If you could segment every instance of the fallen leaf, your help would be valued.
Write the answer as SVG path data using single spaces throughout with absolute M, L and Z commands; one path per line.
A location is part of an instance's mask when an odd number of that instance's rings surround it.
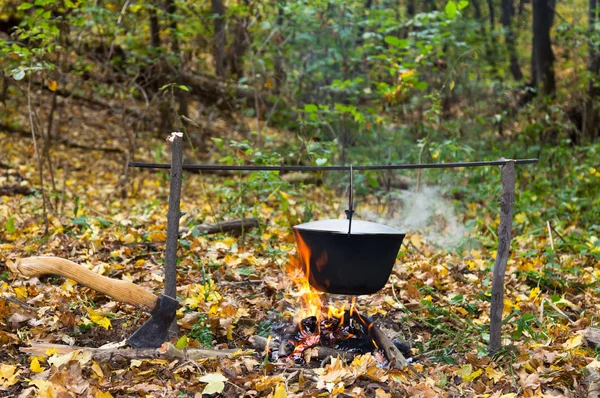
M 20 372 L 16 372 L 16 366 L 3 364 L 0 367 L 0 387 L 7 388 L 17 383 L 18 381 L 18 376 Z
M 30 370 L 31 370 L 36 373 L 40 373 L 44 371 L 45 369 L 45 368 L 41 366 L 37 357 L 34 357 L 30 365 Z
M 202 395 L 206 394 L 208 395 L 217 393 L 221 393 L 224 389 L 225 385 L 224 382 L 229 380 L 220 373 L 210 373 L 212 374 L 207 374 L 203 376 L 198 379 L 199 381 L 207 384 L 202 392 Z

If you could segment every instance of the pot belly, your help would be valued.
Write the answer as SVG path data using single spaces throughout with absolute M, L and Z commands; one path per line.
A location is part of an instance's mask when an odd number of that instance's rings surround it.
M 317 290 L 336 294 L 355 295 L 372 294 L 383 288 L 390 275 L 403 239 L 405 234 L 357 235 L 351 235 L 319 231 L 311 231 L 294 229 L 302 263 L 310 284 Z

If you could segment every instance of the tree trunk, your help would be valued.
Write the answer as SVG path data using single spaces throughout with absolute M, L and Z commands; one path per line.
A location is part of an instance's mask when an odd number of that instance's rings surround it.
M 471 0 L 471 4 L 473 5 L 474 9 L 475 17 L 479 23 L 478 29 L 481 35 L 482 40 L 483 40 L 486 57 L 487 60 L 496 75 L 496 61 L 495 54 L 493 49 L 493 45 L 494 44 L 490 43 L 489 35 L 486 28 L 485 23 L 486 22 L 483 16 L 479 0 Z M 493 20 L 493 18 L 490 19 Z
M 502 10 L 501 18 L 501 22 L 504 28 L 506 45 L 509 53 L 510 67 L 511 72 L 515 80 L 519 81 L 523 80 L 523 76 L 517 55 L 515 43 L 515 37 L 512 25 L 512 21 L 514 14 L 514 7 L 513 0 L 502 0 L 501 6 Z
M 230 63 L 230 69 L 231 75 L 237 77 L 238 79 L 244 77 L 243 58 L 250 45 L 250 38 L 248 30 L 248 24 L 249 20 L 248 16 L 237 17 L 233 34 L 233 42 L 231 47 L 229 59 Z M 244 0 L 244 6 L 248 8 L 250 5 L 248 0 Z
M 151 42 L 153 48 L 156 49 L 160 46 L 160 30 L 159 23 L 156 11 L 153 5 L 149 10 L 150 16 L 150 20 Z
M 179 47 L 177 35 L 177 23 L 175 15 L 176 13 L 176 5 L 174 0 L 167 0 L 166 6 L 169 17 L 169 22 L 170 32 L 171 38 L 172 52 L 179 56 Z
M 284 57 L 283 50 L 280 46 L 284 41 L 282 29 L 284 17 L 284 11 L 285 1 L 280 1 L 278 4 L 278 16 L 276 21 L 276 25 L 279 31 L 273 39 L 273 43 L 277 45 L 276 54 L 274 60 L 274 64 L 275 94 L 280 94 L 284 84 L 286 80 L 286 74 L 284 66 Z
M 487 0 L 487 2 L 489 10 L 489 16 L 491 28 L 491 31 L 492 33 L 495 29 L 495 12 L 494 1 L 492 0 Z
M 554 70 L 553 68 L 554 56 L 551 43 L 550 31 L 553 24 L 555 0 L 533 0 L 533 40 L 532 63 L 532 74 L 535 78 L 533 82 L 535 86 L 541 86 L 541 92 L 545 95 L 553 95 L 556 89 Z
M 583 125 L 583 136 L 588 137 L 592 142 L 597 138 L 600 131 L 598 124 L 600 124 L 600 119 L 598 116 L 598 110 L 597 103 L 600 96 L 600 47 L 592 38 L 592 34 L 595 25 L 600 19 L 600 0 L 589 0 L 588 41 L 588 52 L 589 50 L 588 67 L 589 76 L 587 92 L 584 106 Z
M 215 69 L 217 76 L 224 78 L 227 74 L 226 69 L 226 55 L 225 51 L 226 39 L 226 33 L 225 8 L 222 0 L 211 0 L 212 6 L 212 11 L 215 15 L 214 20 L 214 29 L 215 33 L 214 40 L 214 48 L 213 53 L 215 64 Z

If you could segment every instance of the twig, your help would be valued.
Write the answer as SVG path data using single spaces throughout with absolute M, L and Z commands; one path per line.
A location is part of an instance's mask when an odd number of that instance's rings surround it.
M 547 229 L 551 246 L 551 247 L 553 251 L 555 250 L 553 236 L 552 237 L 551 225 L 549 220 L 547 220 Z
M 0 297 L 4 298 L 9 302 L 19 305 L 19 306 L 27 311 L 35 313 L 38 312 L 36 308 L 29 305 L 15 297 L 11 295 L 8 295 L 4 296 L 0 296 Z

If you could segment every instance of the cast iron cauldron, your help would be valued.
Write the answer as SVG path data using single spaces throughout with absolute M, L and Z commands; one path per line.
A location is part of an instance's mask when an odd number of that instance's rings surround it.
M 381 224 L 358 220 L 331 219 L 311 222 L 295 226 L 293 228 L 302 264 L 311 286 L 320 291 L 337 294 L 355 295 L 372 294 L 383 288 L 390 275 L 405 234 L 393 228 Z

